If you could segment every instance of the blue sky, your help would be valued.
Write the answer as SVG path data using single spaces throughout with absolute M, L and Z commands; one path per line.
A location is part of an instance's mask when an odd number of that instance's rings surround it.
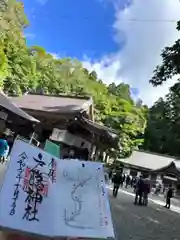
M 30 22 L 29 27 L 25 30 L 28 45 L 38 45 L 44 47 L 46 51 L 57 55 L 61 57 L 69 56 L 78 58 L 89 71 L 95 70 L 100 78 L 107 84 L 114 82 L 117 84 L 123 82 L 129 84 L 133 95 L 140 97 L 146 104 L 150 105 L 160 97 L 165 95 L 175 79 L 166 83 L 161 87 L 154 88 L 148 83 L 157 64 L 161 63 L 160 53 L 165 46 L 172 45 L 174 41 L 179 38 L 179 34 L 176 30 L 176 23 L 159 21 L 142 21 L 150 19 L 154 20 L 159 19 L 179 20 L 180 6 L 180 1 L 176 0 L 21 0 L 24 2 L 25 10 Z M 118 7 L 114 8 L 114 4 L 118 4 Z M 131 19 L 141 20 L 134 22 Z
M 119 49 L 119 45 L 113 39 L 114 31 L 112 26 L 114 21 L 115 10 L 112 3 L 108 2 L 112 0 L 88 0 L 23 0 L 26 14 L 27 14 L 30 24 L 26 30 L 27 42 L 30 45 L 39 45 L 45 48 L 49 52 L 58 54 L 61 56 L 68 56 L 75 57 L 81 60 L 86 56 L 92 60 L 96 60 L 107 54 L 115 52 Z M 121 1 L 122 8 L 125 2 Z M 122 40 L 122 47 L 123 45 L 123 38 Z

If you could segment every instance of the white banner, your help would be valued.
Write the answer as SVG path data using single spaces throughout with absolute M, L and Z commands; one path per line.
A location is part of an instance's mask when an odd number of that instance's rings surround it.
M 114 237 L 108 198 L 105 184 L 103 167 L 101 163 L 93 162 L 87 162 L 76 160 L 61 160 L 34 146 L 20 140 L 16 140 L 11 153 L 11 158 L 1 191 L 0 196 L 0 227 L 51 237 L 72 237 L 95 238 L 101 238 Z

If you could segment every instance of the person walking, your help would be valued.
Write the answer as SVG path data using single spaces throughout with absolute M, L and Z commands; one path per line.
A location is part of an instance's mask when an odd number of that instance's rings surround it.
M 141 175 L 138 180 L 137 183 L 135 193 L 135 198 L 134 203 L 136 206 L 137 202 L 139 205 L 142 205 L 142 199 L 143 193 L 144 183 L 142 175 Z
M 173 196 L 173 192 L 172 185 L 170 184 L 168 189 L 167 192 L 166 199 L 166 203 L 165 207 L 169 209 L 170 209 L 171 203 L 171 199 Z
M 134 184 L 134 179 L 136 178 L 132 177 L 131 182 L 131 188 L 133 188 Z
M 110 183 L 109 182 L 109 177 L 107 171 L 104 171 L 104 176 L 106 184 Z
M 134 194 L 136 192 L 136 188 L 138 179 L 136 176 L 133 181 L 133 188 Z
M 112 179 L 113 172 L 112 169 L 109 169 L 108 174 L 109 180 L 113 180 Z
M 154 194 L 158 196 L 159 195 L 161 191 L 161 187 L 162 187 L 160 182 L 159 181 L 156 185 L 155 191 Z
M 119 170 L 117 170 L 114 175 L 113 178 L 114 187 L 113 188 L 113 196 L 116 197 L 118 193 L 119 188 L 122 183 L 122 172 Z
M 148 195 L 150 192 L 150 185 L 149 180 L 147 177 L 145 180 L 144 178 L 143 191 L 143 205 L 147 206 L 148 204 Z
M 130 183 L 131 178 L 130 177 L 128 174 L 126 177 L 126 183 L 125 188 L 129 188 L 128 187 Z
M 0 138 L 0 162 L 3 163 L 4 163 L 7 157 L 9 152 L 9 148 L 8 143 L 6 139 L 6 135 L 4 134 L 2 134 Z
M 126 176 L 123 172 L 122 177 L 122 188 L 124 186 L 125 178 L 126 180 Z

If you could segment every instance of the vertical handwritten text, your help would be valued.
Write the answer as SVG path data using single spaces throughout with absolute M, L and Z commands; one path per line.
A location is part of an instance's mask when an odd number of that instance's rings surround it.
M 20 165 L 19 166 L 17 170 L 17 175 L 16 177 L 17 181 L 14 186 L 15 186 L 15 187 L 12 200 L 13 200 L 13 202 L 11 206 L 11 208 L 10 215 L 14 215 L 16 211 L 16 203 L 19 196 L 19 194 L 21 186 L 21 181 L 23 173 L 25 166 L 25 160 L 28 158 L 25 152 L 23 152 L 23 153 L 19 155 L 19 160 L 16 162 Z

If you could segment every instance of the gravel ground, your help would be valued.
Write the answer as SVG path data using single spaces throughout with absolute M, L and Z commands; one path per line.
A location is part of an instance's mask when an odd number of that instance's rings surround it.
M 110 199 L 112 215 L 116 237 L 117 240 L 130 240 L 128 239 L 137 240 L 180 240 L 180 229 L 179 225 L 180 219 L 180 214 L 172 211 L 153 203 L 149 203 L 148 207 L 140 206 L 135 206 L 133 203 L 133 197 L 121 192 L 120 191 L 116 199 L 112 197 L 112 192 L 110 189 Z

